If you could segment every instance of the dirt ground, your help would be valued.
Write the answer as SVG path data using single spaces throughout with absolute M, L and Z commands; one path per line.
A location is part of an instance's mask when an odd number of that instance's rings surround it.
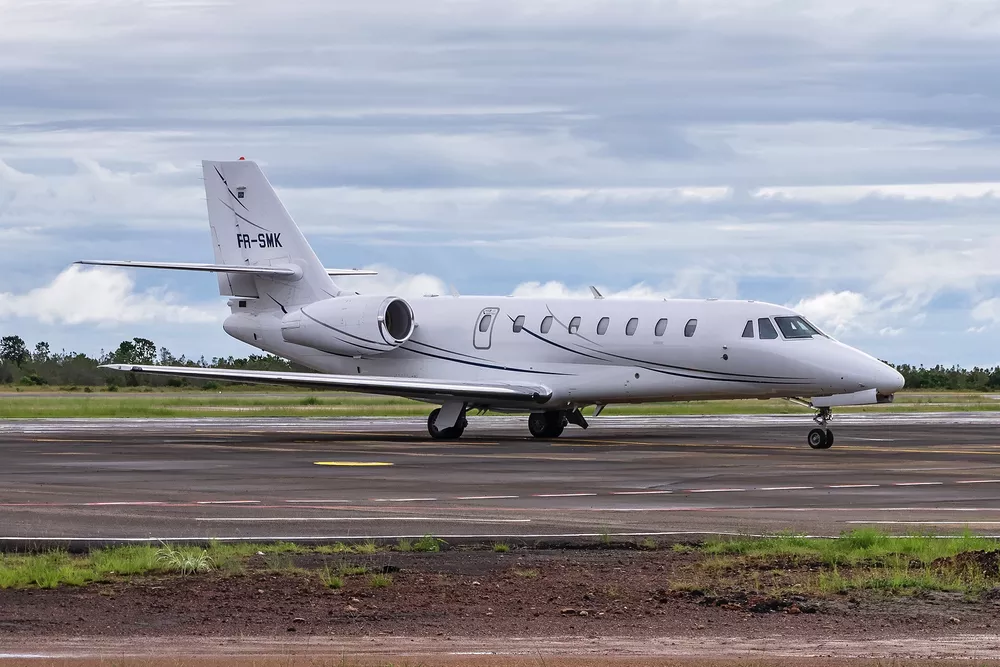
M 771 595 L 747 586 L 722 586 L 710 591 L 696 588 L 699 555 L 667 551 L 597 550 L 529 550 L 500 554 L 489 551 L 457 551 L 340 556 L 294 556 L 292 563 L 299 571 L 270 571 L 258 556 L 245 573 L 138 577 L 77 588 L 0 590 L 0 653 L 63 645 L 73 647 L 72 637 L 119 647 L 137 646 L 139 638 L 168 643 L 233 638 L 281 643 L 280 656 L 296 652 L 286 647 L 343 637 L 342 651 L 352 641 L 381 641 L 401 649 L 432 646 L 439 654 L 518 645 L 512 638 L 558 639 L 545 654 L 580 653 L 671 654 L 669 638 L 676 638 L 689 656 L 703 653 L 724 657 L 728 652 L 708 649 L 729 641 L 737 656 L 769 649 L 778 654 L 828 656 L 897 655 L 950 657 L 999 655 L 1000 600 L 990 593 L 975 597 L 938 593 L 919 596 L 853 595 L 807 595 L 795 593 L 797 577 L 810 577 L 809 567 L 788 570 L 784 594 Z M 389 586 L 374 589 L 369 575 L 346 575 L 342 589 L 327 588 L 320 580 L 319 570 L 357 564 L 392 576 Z M 923 648 L 899 652 L 876 648 L 909 639 L 921 640 Z M 437 664 L 416 659 L 393 664 Z M 850 651 L 837 650 L 838 642 L 853 646 Z

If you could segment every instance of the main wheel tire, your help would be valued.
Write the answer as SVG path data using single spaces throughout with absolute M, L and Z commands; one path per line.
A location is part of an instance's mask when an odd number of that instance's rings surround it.
M 824 449 L 829 449 L 834 443 L 834 435 L 831 430 L 827 429 L 825 433 L 826 437 L 826 441 L 825 444 Z
M 555 438 L 561 435 L 568 421 L 562 411 L 548 411 L 543 413 L 530 413 L 528 421 L 529 432 L 536 438 Z
M 429 434 L 433 439 L 450 440 L 460 438 L 469 422 L 463 414 L 454 426 L 440 429 L 435 425 L 435 421 L 440 411 L 439 407 L 430 413 L 427 426 Z
M 547 437 L 547 422 L 545 413 L 530 413 L 528 420 L 528 428 L 532 436 L 538 438 Z
M 807 439 L 809 446 L 813 449 L 824 449 L 828 448 L 827 439 L 827 432 L 822 429 L 816 428 L 810 431 Z

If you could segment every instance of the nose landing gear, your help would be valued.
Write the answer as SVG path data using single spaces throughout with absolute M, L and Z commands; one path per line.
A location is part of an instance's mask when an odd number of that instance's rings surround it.
M 808 434 L 807 441 L 810 447 L 814 449 L 829 449 L 834 443 L 834 434 L 830 429 L 820 428 L 814 428 Z M 813 418 L 814 421 L 822 427 L 826 427 L 827 423 L 832 419 L 832 410 L 828 407 L 821 407 Z

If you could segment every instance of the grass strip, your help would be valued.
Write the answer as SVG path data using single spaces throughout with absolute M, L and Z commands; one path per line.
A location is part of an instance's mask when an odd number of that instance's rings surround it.
M 0 419 L 56 418 L 135 418 L 256 416 L 265 417 L 318 417 L 425 416 L 429 410 L 426 404 L 401 398 L 379 397 L 328 392 L 307 394 L 292 392 L 267 393 L 223 392 L 203 392 L 190 390 L 155 394 L 143 393 L 100 393 L 82 394 L 74 392 L 4 393 L 4 400 L 0 402 Z M 783 400 L 742 400 L 696 401 L 610 406 L 604 414 L 652 416 L 751 414 L 811 414 L 809 410 Z M 844 412 L 886 412 L 979 411 L 1000 409 L 1000 402 L 981 394 L 900 394 L 893 404 L 840 408 Z

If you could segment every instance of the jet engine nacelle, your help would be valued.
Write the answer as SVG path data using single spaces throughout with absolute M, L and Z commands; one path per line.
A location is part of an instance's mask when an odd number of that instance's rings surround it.
M 318 301 L 286 314 L 282 319 L 281 332 L 285 341 L 339 355 L 364 356 L 379 354 L 392 350 L 406 342 L 412 334 L 415 324 L 412 310 L 406 301 L 398 297 L 370 296 L 359 295 L 339 297 Z

